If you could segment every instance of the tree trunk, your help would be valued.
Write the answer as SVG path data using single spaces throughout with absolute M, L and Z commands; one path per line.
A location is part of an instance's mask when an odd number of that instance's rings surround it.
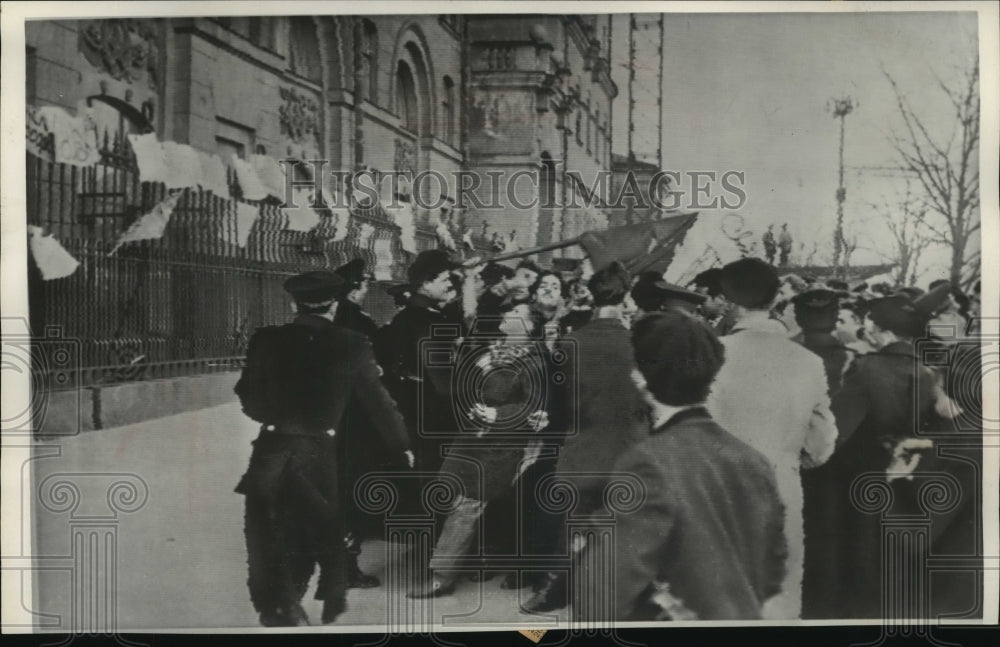
M 964 264 L 964 255 L 967 239 L 956 237 L 953 243 L 950 276 L 950 280 L 953 286 L 957 286 L 961 285 L 962 279 L 962 272 Z

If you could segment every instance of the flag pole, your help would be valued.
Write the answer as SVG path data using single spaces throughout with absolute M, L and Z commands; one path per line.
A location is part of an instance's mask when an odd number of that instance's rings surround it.
M 487 259 L 483 259 L 481 263 L 493 262 L 513 259 L 562 248 L 574 245 L 579 243 L 580 237 L 576 237 L 565 240 L 558 241 L 531 248 L 504 253 L 498 255 Z

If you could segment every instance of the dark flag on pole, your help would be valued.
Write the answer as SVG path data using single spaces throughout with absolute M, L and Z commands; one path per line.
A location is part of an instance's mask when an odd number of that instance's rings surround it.
M 673 258 L 675 249 L 684 239 L 687 232 L 693 225 L 697 217 L 697 212 L 668 217 L 654 222 L 633 224 L 600 231 L 589 231 L 582 234 L 578 240 L 590 258 L 593 269 L 597 271 L 616 261 L 622 262 L 632 275 L 647 271 L 665 272 Z

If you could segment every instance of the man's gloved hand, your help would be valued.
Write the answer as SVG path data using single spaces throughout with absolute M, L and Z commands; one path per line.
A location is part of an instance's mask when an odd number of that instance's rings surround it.
M 415 465 L 415 456 L 411 450 L 407 450 L 403 453 L 405 454 L 408 466 L 412 469 Z

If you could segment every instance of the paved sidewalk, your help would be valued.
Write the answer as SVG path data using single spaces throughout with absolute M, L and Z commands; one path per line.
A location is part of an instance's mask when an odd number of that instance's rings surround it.
M 234 403 L 117 428 L 95 431 L 38 446 L 34 466 L 35 553 L 47 567 L 35 577 L 35 611 L 55 615 L 42 621 L 56 630 L 100 624 L 105 615 L 122 630 L 165 628 L 249 628 L 259 626 L 246 589 L 246 557 L 243 535 L 243 497 L 232 491 L 246 467 L 257 425 L 242 414 L 238 404 Z M 503 623 L 496 628 L 555 627 L 556 615 L 546 618 L 519 613 L 517 599 L 527 600 L 531 589 L 501 590 L 501 576 L 481 584 L 463 580 L 455 595 L 430 601 L 407 600 L 402 581 L 408 557 L 397 545 L 375 540 L 364 545 L 361 566 L 383 580 L 381 588 L 349 591 L 348 610 L 336 625 L 360 625 L 379 633 L 391 622 L 395 631 L 422 630 L 399 622 Z M 303 606 L 317 624 L 321 607 L 309 591 Z

